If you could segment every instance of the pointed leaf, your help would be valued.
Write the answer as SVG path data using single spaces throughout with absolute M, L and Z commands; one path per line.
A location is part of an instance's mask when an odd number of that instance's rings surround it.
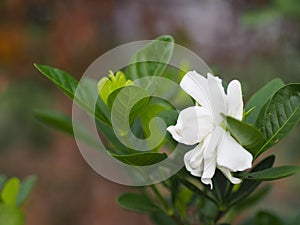
M 159 211 L 162 211 L 157 205 L 152 202 L 154 201 L 150 199 L 144 195 L 133 193 L 126 193 L 118 197 L 117 202 L 123 207 L 127 209 L 143 213 L 151 213 Z
M 234 205 L 239 202 L 244 200 L 245 199 L 258 187 L 261 182 L 262 181 L 248 180 L 244 180 L 237 191 L 232 193 L 229 199 L 229 204 L 230 206 Z M 275 156 L 273 155 L 267 157 L 257 164 L 251 171 L 252 172 L 254 172 L 270 168 L 273 166 L 275 160 Z
M 146 166 L 150 165 L 155 164 L 167 158 L 167 155 L 164 153 L 160 153 L 146 152 L 144 153 L 139 153 L 127 155 L 119 155 L 111 153 L 110 153 L 112 156 L 120 161 L 130 165 L 139 166 Z
M 247 124 L 234 118 L 227 116 L 226 117 L 227 127 L 234 138 L 252 154 L 255 155 L 257 150 L 263 145 L 264 141 L 263 137 L 260 131 L 255 127 L 253 125 Z
M 35 67 L 44 75 L 49 79 L 59 88 L 69 97 L 72 99 L 74 98 L 74 94 L 76 90 L 78 83 L 78 81 L 65 71 L 55 68 L 53 68 L 49 66 L 37 64 L 34 64 Z
M 284 86 L 284 82 L 281 79 L 277 78 L 271 81 L 264 86 L 253 95 L 248 102 L 245 107 L 246 112 L 247 111 L 254 107 L 255 107 L 252 112 L 248 115 L 246 119 L 246 123 L 255 124 L 257 120 L 258 116 L 260 112 L 263 107 L 268 101 L 280 88 Z
M 9 205 L 15 205 L 16 203 L 17 196 L 20 188 L 20 181 L 18 178 L 14 177 L 11 177 L 6 183 L 3 189 L 1 194 L 1 198 L 3 201 L 5 203 Z
M 239 178 L 244 179 L 254 180 L 265 181 L 275 180 L 290 176 L 300 171 L 300 166 L 282 166 L 278 167 L 275 167 L 263 170 L 260 171 L 247 173 L 243 174 L 243 173 L 238 175 Z
M 285 86 L 275 93 L 271 100 L 266 104 L 265 109 L 258 121 L 258 126 L 262 132 L 264 137 L 265 141 L 264 145 L 256 152 L 256 157 L 278 142 L 288 134 L 298 123 L 300 119 L 300 84 L 291 84 Z
M 165 35 L 159 37 L 152 41 L 134 55 L 131 61 L 131 65 L 129 65 L 126 71 L 126 75 L 127 75 L 129 79 L 134 80 L 138 78 L 149 76 L 160 76 L 164 71 L 173 53 L 174 45 L 174 40 L 171 36 Z
M 17 196 L 16 203 L 17 206 L 21 206 L 24 202 L 30 193 L 35 184 L 36 184 L 37 178 L 37 177 L 33 175 L 26 178 L 26 179 L 22 181 L 19 192 Z

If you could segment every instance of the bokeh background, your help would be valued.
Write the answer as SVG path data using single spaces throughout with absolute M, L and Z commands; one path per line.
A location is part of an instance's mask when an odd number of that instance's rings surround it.
M 173 35 L 177 43 L 192 49 L 217 73 L 227 80 L 238 78 L 244 85 L 245 101 L 260 87 L 273 78 L 280 77 L 286 82 L 300 82 L 300 4 L 298 0 L 202 0 L 101 0 L 97 1 L 87 0 L 0 0 L 0 173 L 23 178 L 31 174 L 38 174 L 38 183 L 24 207 L 27 225 L 94 225 L 98 224 L 109 225 L 124 224 L 128 225 L 151 224 L 147 217 L 121 209 L 115 202 L 116 196 L 130 189 L 106 180 L 97 174 L 89 167 L 81 156 L 72 138 L 44 127 L 34 119 L 33 111 L 37 109 L 56 109 L 71 114 L 71 102 L 46 79 L 34 69 L 33 63 L 47 64 L 63 69 L 79 78 L 94 59 L 114 47 L 127 42 L 154 38 L 163 34 Z M 300 210 L 300 174 L 275 182 L 275 186 L 263 204 L 259 204 L 255 209 L 268 209 L 284 217 L 293 218 Z M 278 165 L 291 164 L 300 164 L 300 142 L 299 135 L 300 129 L 299 124 L 289 136 L 267 154 L 276 153 Z M 253 215 L 253 209 L 241 217 Z

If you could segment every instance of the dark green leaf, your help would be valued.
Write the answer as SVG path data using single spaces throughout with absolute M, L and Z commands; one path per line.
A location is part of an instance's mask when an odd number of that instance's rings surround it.
M 157 205 L 152 202 L 154 201 L 150 199 L 144 195 L 133 193 L 126 193 L 118 197 L 117 202 L 123 207 L 127 209 L 143 213 L 151 213 L 159 211 L 161 211 L 161 210 Z
M 154 224 L 155 223 L 157 225 L 177 225 L 177 223 L 171 218 L 173 217 L 168 216 L 166 213 L 162 212 L 155 212 L 150 214 L 150 217 Z
M 258 172 L 253 172 L 242 174 L 244 173 L 239 174 L 238 177 L 242 179 L 257 180 L 262 181 L 266 181 L 279 179 L 290 176 L 300 171 L 300 166 L 282 166 L 278 167 L 275 167 L 263 170 L 257 171 Z
M 264 112 L 260 116 L 257 124 L 260 129 L 261 130 L 265 140 L 265 144 L 256 152 L 256 157 L 278 142 L 283 138 L 296 126 L 300 119 L 300 84 L 291 84 L 285 86 L 275 93 L 271 100 L 266 104 Z
M 265 211 L 261 211 L 257 213 L 255 217 L 255 225 L 284 225 L 280 218 L 273 214 L 269 212 Z
M 72 99 L 74 98 L 74 94 L 76 90 L 78 83 L 78 81 L 65 71 L 59 69 L 44 65 L 36 64 L 33 65 L 44 75 L 49 79 L 59 88 L 69 97 Z
M 37 179 L 37 177 L 33 175 L 26 178 L 26 179 L 22 181 L 18 195 L 17 194 L 16 205 L 19 206 L 23 204 L 23 203 L 29 195 L 32 189 L 36 183 Z
M 131 65 L 129 65 L 126 71 L 126 75 L 127 75 L 129 79 L 135 80 L 135 79 L 144 77 L 149 76 L 160 76 L 164 71 L 172 55 L 174 46 L 174 40 L 171 36 L 165 35 L 157 38 L 148 44 L 134 55 L 131 61 Z
M 230 199 L 229 204 L 231 206 L 245 199 L 258 187 L 261 182 L 262 181 L 246 180 L 245 179 L 237 191 L 232 193 L 229 199 Z M 275 160 L 275 156 L 273 155 L 271 155 L 264 159 L 255 166 L 251 171 L 252 172 L 254 172 L 270 168 L 273 166 Z
M 235 139 L 251 153 L 255 155 L 257 150 L 263 145 L 264 141 L 263 137 L 259 130 L 255 127 L 253 125 L 247 124 L 234 118 L 227 116 L 226 115 L 227 126 L 230 132 Z
M 24 223 L 24 215 L 20 209 L 15 206 L 0 203 L 0 225 L 23 225 Z
M 120 161 L 130 165 L 139 166 L 146 166 L 150 165 L 155 164 L 167 158 L 167 155 L 164 153 L 160 153 L 146 152 L 144 153 L 139 153 L 127 155 L 119 155 L 111 153 L 110 153 L 112 156 Z
M 271 81 L 264 86 L 253 95 L 248 102 L 245 107 L 246 112 L 247 111 L 254 107 L 255 107 L 253 111 L 248 115 L 246 119 L 246 123 L 255 124 L 257 120 L 258 116 L 260 112 L 263 107 L 267 102 L 280 88 L 284 86 L 284 82 L 281 79 L 277 78 Z
M 66 133 L 72 136 L 73 136 L 73 132 L 72 121 L 71 117 L 68 116 L 62 113 L 55 111 L 35 111 L 35 117 L 40 121 L 46 125 L 55 129 Z
M 5 204 L 11 205 L 15 205 L 16 203 L 17 196 L 20 188 L 20 181 L 18 178 L 14 177 L 11 177 L 6 183 L 1 193 L 1 198 Z

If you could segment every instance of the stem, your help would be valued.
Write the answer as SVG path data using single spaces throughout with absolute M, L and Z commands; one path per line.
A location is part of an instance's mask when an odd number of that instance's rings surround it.
M 167 203 L 157 188 L 153 183 L 152 185 L 150 185 L 151 190 L 152 190 L 157 197 L 159 199 L 163 206 L 167 213 L 168 211 L 168 205 Z

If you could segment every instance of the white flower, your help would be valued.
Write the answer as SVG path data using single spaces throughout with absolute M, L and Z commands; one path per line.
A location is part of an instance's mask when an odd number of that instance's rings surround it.
M 231 136 L 229 132 L 225 130 L 225 121 L 221 114 L 224 114 L 242 121 L 243 113 L 243 104 L 241 86 L 239 81 L 234 80 L 229 83 L 226 95 L 220 79 L 208 73 L 206 78 L 194 71 L 189 71 L 183 78 L 180 84 L 183 90 L 196 100 L 196 106 L 188 107 L 180 112 L 176 125 L 168 127 L 167 129 L 175 140 L 186 145 L 192 145 L 197 144 L 196 147 L 185 154 L 184 159 L 186 168 L 192 175 L 201 177 L 201 181 L 205 184 L 209 184 L 212 189 L 212 179 L 217 168 L 234 184 L 240 183 L 241 180 L 232 176 L 230 172 L 242 171 L 251 167 L 253 156 L 245 149 Z

